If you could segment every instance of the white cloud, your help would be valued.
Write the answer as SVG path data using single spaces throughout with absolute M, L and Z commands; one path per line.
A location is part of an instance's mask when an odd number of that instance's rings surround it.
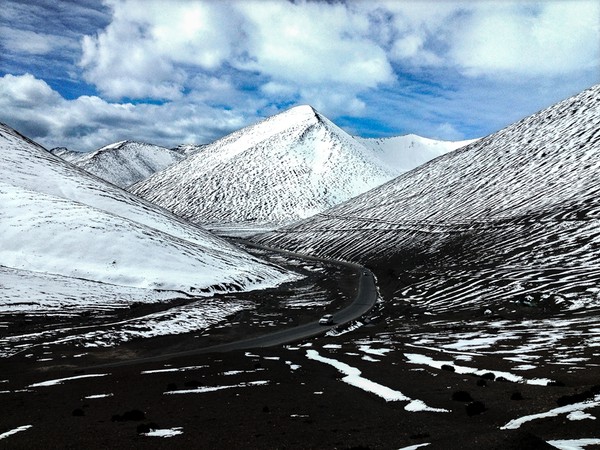
M 282 80 L 299 84 L 338 83 L 364 88 L 374 87 L 381 83 L 387 83 L 394 80 L 394 74 L 383 49 L 368 37 L 369 21 L 365 16 L 354 14 L 342 3 L 329 4 L 317 2 L 303 2 L 295 3 L 251 1 L 235 3 L 248 22 L 249 35 L 246 43 L 248 56 L 247 60 L 237 62 L 238 67 L 250 70 L 257 70 L 276 80 Z
M 126 139 L 143 140 L 156 144 L 168 146 L 184 143 L 207 143 L 227 133 L 240 128 L 257 119 L 254 113 L 258 106 L 251 102 L 232 111 L 211 107 L 195 98 L 183 97 L 179 100 L 161 105 L 121 103 L 111 103 L 95 96 L 81 96 L 74 100 L 66 100 L 45 82 L 28 74 L 21 76 L 6 75 L 0 78 L 0 120 L 48 148 L 65 146 L 73 150 L 89 151 L 107 144 Z
M 576 72 L 598 66 L 600 47 L 600 3 L 590 1 L 550 2 L 534 4 L 527 3 L 523 4 L 512 3 L 489 6 L 481 5 L 470 14 L 457 21 L 457 25 L 450 35 L 449 61 L 459 66 L 471 75 L 512 74 L 531 76 L 551 76 Z
M 499 78 L 514 75 L 537 77 L 543 76 L 568 75 L 600 66 L 600 3 L 593 0 L 574 0 L 570 1 L 523 1 L 449 2 L 432 4 L 428 2 L 389 2 L 384 4 L 393 15 L 391 23 L 395 31 L 395 38 L 389 52 L 390 58 L 401 65 L 423 67 L 436 66 L 459 70 L 469 76 L 484 76 Z
M 96 36 L 85 36 L 82 41 L 82 57 L 80 63 L 87 81 L 96 85 L 100 91 L 111 98 L 154 98 L 171 99 L 178 98 L 186 86 L 189 66 L 204 70 L 217 69 L 232 56 L 237 42 L 241 40 L 241 31 L 235 19 L 235 13 L 226 2 L 205 2 L 171 1 L 167 4 L 158 0 L 111 0 L 109 3 L 113 12 L 112 22 Z
M 41 33 L 27 30 L 21 30 L 3 26 L 0 29 L 0 39 L 3 47 L 13 52 L 19 52 L 36 55 L 44 55 L 63 47 L 67 46 L 73 48 L 73 43 L 68 39 L 63 37 L 45 33 Z
M 156 0 L 110 0 L 113 21 L 95 36 L 85 36 L 82 41 L 82 57 L 80 62 L 85 79 L 110 98 L 145 98 L 178 99 L 186 89 L 202 89 L 190 80 L 198 74 L 214 77 L 234 68 L 242 73 L 255 73 L 264 79 L 261 94 L 278 98 L 285 90 L 298 98 L 301 88 L 315 88 L 325 85 L 344 94 L 356 108 L 358 94 L 364 90 L 395 81 L 395 77 L 385 52 L 378 44 L 369 38 L 370 23 L 367 17 L 354 13 L 342 4 L 267 2 L 205 2 L 171 1 L 166 8 L 164 2 Z
M 54 105 L 61 101 L 61 96 L 50 88 L 48 84 L 42 80 L 38 80 L 32 74 L 26 74 L 22 76 L 15 76 L 8 74 L 1 78 L 0 91 L 1 94 L 0 99 L 5 107 L 9 106 L 22 109 L 28 108 L 32 105 L 38 104 L 43 105 Z
M 4 73 L 35 73 L 18 77 L 8 75 L 1 79 L 0 118 L 48 146 L 65 145 L 84 151 L 125 138 L 142 139 L 165 145 L 188 141 L 205 142 L 294 104 L 309 103 L 333 120 L 369 134 L 415 132 L 428 136 L 477 136 L 598 82 L 600 63 L 600 4 L 593 0 L 432 2 L 426 1 L 365 1 L 351 2 L 204 0 L 105 0 L 103 9 L 93 2 L 55 6 L 55 2 L 41 0 L 34 5 L 8 0 L 5 16 L 0 17 Z M 40 77 L 69 97 L 92 90 L 79 84 L 81 77 L 96 87 L 100 97 L 86 96 L 66 101 Z M 142 104 L 146 100 L 167 100 L 165 104 Z

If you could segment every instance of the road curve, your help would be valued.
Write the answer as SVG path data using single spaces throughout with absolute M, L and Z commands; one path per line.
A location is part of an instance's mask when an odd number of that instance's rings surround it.
M 251 338 L 196 349 L 122 361 L 94 366 L 93 368 L 122 366 L 150 362 L 158 362 L 180 357 L 209 353 L 269 347 L 291 343 L 304 339 L 324 334 L 328 330 L 333 327 L 345 324 L 360 317 L 371 309 L 376 303 L 378 296 L 374 275 L 367 269 L 357 264 L 341 261 L 309 256 L 258 245 L 244 241 L 244 243 L 257 248 L 273 251 L 297 258 L 332 263 L 351 268 L 359 275 L 359 283 L 356 297 L 350 305 L 340 311 L 330 311 L 334 316 L 334 324 L 330 326 L 324 326 L 313 322 Z

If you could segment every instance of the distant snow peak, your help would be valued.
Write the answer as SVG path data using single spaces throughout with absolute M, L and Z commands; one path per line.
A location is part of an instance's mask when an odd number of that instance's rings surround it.
M 154 173 L 167 167 L 185 158 L 186 153 L 150 144 L 128 140 L 123 140 L 100 148 L 92 152 L 86 153 L 73 152 L 62 148 L 52 150 L 51 152 L 71 163 L 103 179 L 123 188 L 127 187 L 150 176 Z

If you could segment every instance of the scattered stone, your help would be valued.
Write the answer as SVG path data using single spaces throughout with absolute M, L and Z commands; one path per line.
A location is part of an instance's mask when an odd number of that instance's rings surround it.
M 511 396 L 511 400 L 522 400 L 524 399 L 523 395 L 519 392 L 513 392 Z
M 466 412 L 468 416 L 472 416 L 481 414 L 482 413 L 487 409 L 482 401 L 474 401 L 466 405 Z
M 153 430 L 159 429 L 159 425 L 153 422 L 148 423 L 140 424 L 139 424 L 136 429 L 138 434 L 143 434 L 151 432 Z
M 457 391 L 452 394 L 452 400 L 456 401 L 465 402 L 469 402 L 473 401 L 473 399 L 469 393 L 465 391 Z
M 414 434 L 409 436 L 410 439 L 425 439 L 430 437 L 430 434 L 426 432 L 422 432 L 424 433 L 420 433 Z
M 145 413 L 139 410 L 133 410 L 125 412 L 121 415 L 113 415 L 111 419 L 111 421 L 115 422 L 115 421 L 119 422 L 126 421 L 137 421 L 144 420 L 145 418 Z
M 595 395 L 591 388 L 590 389 L 582 392 L 569 395 L 565 395 L 558 398 L 555 402 L 560 406 L 564 406 L 570 404 L 583 402 L 584 401 L 594 397 Z

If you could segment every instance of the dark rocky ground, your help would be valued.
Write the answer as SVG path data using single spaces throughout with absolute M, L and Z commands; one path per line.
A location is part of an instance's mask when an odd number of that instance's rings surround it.
M 442 311 L 430 316 L 425 309 L 394 298 L 398 285 L 385 280 L 385 263 L 373 269 L 379 274 L 385 301 L 371 312 L 369 324 L 339 336 L 325 336 L 282 347 L 208 354 L 105 368 L 96 365 L 134 360 L 139 357 L 209 345 L 319 318 L 323 308 L 285 311 L 285 317 L 277 313 L 278 297 L 290 292 L 252 293 L 257 309 L 232 318 L 232 324 L 209 332 L 132 341 L 115 348 L 90 350 L 69 346 L 35 347 L 31 358 L 21 354 L 1 361 L 0 382 L 1 399 L 0 434 L 27 424 L 33 427 L 0 440 L 0 448 L 299 448 L 350 448 L 395 449 L 428 443 L 427 449 L 549 449 L 548 440 L 600 438 L 597 419 L 570 420 L 566 414 L 530 421 L 517 429 L 501 430 L 512 419 L 547 411 L 600 394 L 600 359 L 596 345 L 600 328 L 593 317 L 600 317 L 599 311 L 571 312 L 515 303 L 497 306 L 489 316 L 477 309 Z M 332 366 L 307 358 L 307 350 L 316 350 L 322 356 L 340 361 L 360 370 L 363 377 L 450 412 L 409 412 L 404 401 L 389 401 L 341 381 L 344 375 Z M 332 267 L 312 280 L 337 298 L 330 308 L 341 308 L 353 294 L 355 275 Z M 457 373 L 460 366 L 508 372 L 530 379 L 540 377 L 555 381 L 549 386 L 507 381 L 496 377 Z M 165 439 L 139 434 L 147 428 L 181 428 L 182 434 Z M 410 363 L 407 355 L 416 353 L 449 363 L 440 368 Z M 39 381 L 94 374 L 107 376 L 75 379 L 53 386 L 27 387 Z M 222 386 L 238 386 L 210 392 L 165 395 L 166 391 Z M 506 332 L 501 339 L 478 346 L 454 345 L 481 337 L 497 337 Z M 514 367 L 524 364 L 506 358 L 528 356 L 534 368 L 517 371 Z M 192 366 L 190 370 L 142 374 L 142 371 Z M 600 417 L 600 406 L 584 410 L 593 417 Z M 85 398 L 97 394 L 113 394 L 102 398 Z M 53 359 L 45 362 L 35 361 L 48 355 Z M 546 319 L 560 318 L 560 325 Z M 523 348 L 525 353 L 509 353 Z

